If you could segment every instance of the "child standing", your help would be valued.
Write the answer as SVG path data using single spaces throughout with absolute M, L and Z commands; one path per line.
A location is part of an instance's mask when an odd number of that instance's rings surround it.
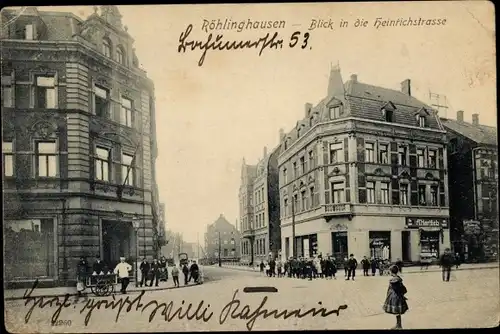
M 175 287 L 179 287 L 179 270 L 175 264 L 174 265 L 172 269 L 172 272 L 171 272 L 174 284 Z
M 389 286 L 387 292 L 387 296 L 383 308 L 386 313 L 396 315 L 396 326 L 392 329 L 402 329 L 401 315 L 405 313 L 409 308 L 406 300 L 408 299 L 404 296 L 407 292 L 407 290 L 403 283 L 402 278 L 398 274 L 399 270 L 397 266 L 391 266 L 390 271 L 392 277 L 389 282 Z

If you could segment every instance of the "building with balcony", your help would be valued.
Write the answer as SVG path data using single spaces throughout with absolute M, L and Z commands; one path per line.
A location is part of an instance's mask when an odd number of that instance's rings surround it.
M 446 133 L 435 110 L 411 96 L 410 80 L 403 81 L 399 91 L 361 83 L 355 74 L 344 84 L 339 67 L 331 69 L 326 97 L 316 105 L 305 103 L 304 116 L 289 133 L 282 135 L 281 150 L 278 158 L 281 219 L 282 257 L 295 255 L 308 257 L 318 254 L 331 254 L 340 259 L 352 253 L 359 258 L 363 256 L 385 257 L 417 262 L 422 257 L 437 257 L 450 245 L 449 224 Z
M 133 39 L 122 24 L 120 14 L 115 6 L 101 6 L 84 21 L 71 13 L 42 11 L 29 7 L 21 11 L 5 9 L 1 11 L 2 27 L 1 35 L 3 188 L 4 194 L 4 255 L 5 281 L 12 285 L 28 283 L 38 279 L 41 284 L 54 285 L 74 284 L 77 263 L 82 256 L 87 257 L 91 265 L 96 256 L 100 256 L 109 268 L 113 268 L 121 255 L 133 262 L 136 256 L 154 256 L 161 236 L 158 215 L 158 192 L 155 181 L 156 140 L 154 86 L 145 71 L 141 69 L 133 47 Z
M 278 168 L 277 161 L 277 157 L 279 153 L 279 147 L 275 148 L 269 155 L 267 151 L 267 147 L 264 147 L 263 158 L 252 168 L 244 163 L 242 166 L 242 183 L 240 189 L 240 219 L 244 219 L 247 212 L 252 212 L 251 224 L 242 225 L 241 235 L 242 239 L 242 263 L 249 263 L 254 261 L 255 259 L 259 261 L 278 256 L 281 249 L 281 235 L 279 211 Z M 249 203 L 247 203 L 245 197 L 248 189 L 252 191 Z M 249 174 L 253 177 L 243 177 L 248 175 L 249 170 L 256 174 Z M 245 204 L 249 205 L 250 209 L 244 206 Z
M 472 123 L 464 121 L 464 112 L 458 110 L 456 120 L 442 118 L 441 121 L 447 131 L 448 143 L 450 210 L 451 239 L 456 252 L 464 254 L 464 260 L 478 261 L 489 259 L 498 259 L 499 224 L 498 219 L 498 157 L 497 128 L 480 124 L 478 114 L 472 114 Z
M 205 255 L 210 263 L 214 263 L 218 261 L 220 252 L 220 258 L 222 262 L 238 262 L 240 259 L 240 234 L 235 225 L 232 224 L 221 214 L 215 222 L 207 226 L 207 230 L 205 234 L 205 248 L 204 246 Z

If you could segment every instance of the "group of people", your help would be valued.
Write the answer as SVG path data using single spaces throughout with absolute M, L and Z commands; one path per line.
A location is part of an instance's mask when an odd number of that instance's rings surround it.
M 131 273 L 133 266 L 126 262 L 124 257 L 121 257 L 119 262 L 112 271 L 98 255 L 91 267 L 83 256 L 77 264 L 77 292 L 80 296 L 87 286 L 87 280 L 89 276 L 117 275 L 121 284 L 120 293 L 125 294 L 130 281 Z M 154 282 L 157 288 L 161 281 L 168 281 L 168 263 L 165 257 L 161 257 L 160 261 L 155 257 L 150 264 L 145 257 L 140 264 L 139 269 L 141 276 L 139 287 L 152 287 Z M 179 277 L 181 270 L 184 276 L 184 284 L 187 285 L 192 280 L 196 283 L 200 283 L 201 275 L 199 267 L 195 260 L 181 264 L 178 268 L 175 264 L 172 268 L 171 273 L 175 288 L 180 286 Z

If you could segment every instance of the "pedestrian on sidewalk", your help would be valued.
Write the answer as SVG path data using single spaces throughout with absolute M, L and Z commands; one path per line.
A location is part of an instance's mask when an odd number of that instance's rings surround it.
M 184 277 L 184 282 L 186 286 L 188 283 L 189 273 L 189 269 L 185 263 L 182 268 L 182 270 Z
M 260 268 L 260 272 L 263 273 L 264 272 L 264 268 L 265 266 L 263 261 L 261 259 Z
M 121 282 L 121 290 L 120 290 L 122 294 L 126 294 L 126 290 L 129 283 L 129 273 L 132 269 L 132 266 L 126 262 L 125 261 L 125 257 L 120 257 L 120 262 L 115 268 L 113 273 L 117 274 Z
M 442 269 L 442 280 L 448 282 L 449 282 L 451 273 L 451 268 L 454 262 L 453 256 L 449 248 L 446 248 L 444 254 L 441 255 L 440 260 L 440 265 Z
M 154 257 L 153 262 L 151 265 L 151 280 L 149 286 L 150 287 L 152 287 L 153 283 L 154 280 L 155 282 L 155 286 L 158 287 L 160 275 L 160 265 L 157 259 L 155 258 Z
M 455 264 L 457 270 L 461 264 L 461 258 L 459 253 L 457 252 L 455 255 Z
M 195 260 L 194 262 L 194 259 L 189 269 L 190 271 L 190 278 L 193 278 L 194 282 L 195 283 L 199 283 L 199 268 Z
M 363 270 L 363 275 L 365 276 L 369 276 L 368 272 L 370 268 L 370 263 L 366 256 L 364 256 L 361 262 L 361 263 Z
M 139 268 L 141 273 L 141 278 L 140 285 L 138 286 L 142 287 L 143 285 L 147 285 L 147 277 L 149 273 L 150 269 L 150 265 L 146 258 L 143 258 Z
M 174 284 L 175 287 L 179 287 L 179 274 L 180 272 L 177 266 L 176 267 L 175 263 L 172 269 L 172 272 L 171 272 Z
M 370 262 L 371 268 L 372 276 L 375 276 L 378 265 L 378 260 L 376 258 L 372 257 Z
M 77 292 L 78 296 L 81 296 L 86 287 L 86 283 L 89 267 L 88 269 L 88 264 L 84 257 L 81 257 L 81 258 L 77 265 Z
M 343 262 L 345 274 L 345 278 L 347 278 L 348 274 L 348 263 L 349 261 L 347 257 L 344 258 L 344 264 Z
M 346 280 L 350 280 L 351 276 L 353 281 L 355 280 L 355 274 L 358 263 L 353 254 L 350 254 L 350 257 L 347 264 L 348 268 L 348 274 Z
M 405 295 L 407 291 L 406 287 L 404 286 L 402 278 L 398 274 L 398 267 L 394 265 L 390 267 L 391 278 L 389 281 L 389 285 L 385 302 L 384 301 L 383 309 L 386 313 L 396 315 L 396 326 L 391 329 L 402 329 L 402 324 L 401 315 L 405 313 L 409 309 Z

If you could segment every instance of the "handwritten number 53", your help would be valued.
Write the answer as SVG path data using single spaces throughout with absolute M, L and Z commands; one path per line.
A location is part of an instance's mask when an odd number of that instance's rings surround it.
M 292 34 L 290 43 L 289 44 L 290 48 L 292 48 L 296 46 L 299 41 L 299 38 L 302 32 L 298 31 Z M 301 47 L 302 49 L 306 48 L 310 35 L 307 31 L 303 36 L 303 41 Z

